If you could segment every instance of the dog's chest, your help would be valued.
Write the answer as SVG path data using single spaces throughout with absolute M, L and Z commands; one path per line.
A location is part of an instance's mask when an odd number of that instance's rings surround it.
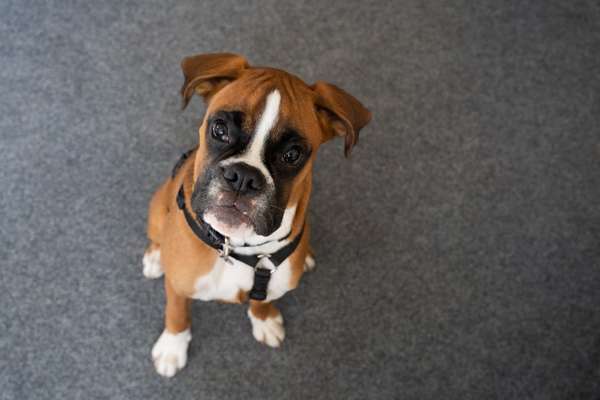
M 217 258 L 211 272 L 198 278 L 195 283 L 195 291 L 193 298 L 207 301 L 212 300 L 218 300 L 232 302 L 238 302 L 240 291 L 247 292 L 251 290 L 254 280 L 254 269 L 232 258 L 230 263 L 225 261 L 221 258 Z M 282 296 L 291 289 L 291 265 L 288 259 L 283 262 L 271 276 L 268 287 L 266 301 L 272 301 Z

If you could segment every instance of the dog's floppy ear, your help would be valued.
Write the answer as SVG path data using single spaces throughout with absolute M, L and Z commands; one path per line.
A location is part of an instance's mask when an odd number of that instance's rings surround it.
M 248 64 L 246 59 L 240 55 L 228 53 L 215 53 L 211 54 L 203 54 L 187 57 L 182 60 L 181 66 L 185 79 L 181 92 L 183 103 L 182 108 L 186 107 L 194 93 L 200 94 L 208 102 L 212 96 L 227 84 L 236 79 L 244 69 L 248 68 Z
M 345 91 L 335 85 L 320 81 L 318 81 L 311 87 L 317 94 L 315 103 L 318 117 L 325 135 L 325 141 L 337 136 L 342 136 L 345 140 L 345 145 L 344 152 L 346 157 L 349 155 L 353 147 L 358 141 L 359 132 L 371 119 L 371 112 L 365 107 L 354 97 Z

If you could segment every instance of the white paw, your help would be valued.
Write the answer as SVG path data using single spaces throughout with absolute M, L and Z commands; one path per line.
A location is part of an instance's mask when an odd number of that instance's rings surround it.
M 316 265 L 315 259 L 309 254 L 308 253 L 305 259 L 304 268 L 305 273 L 306 272 L 309 272 L 315 269 Z
M 146 278 L 153 279 L 159 278 L 163 275 L 163 271 L 162 266 L 160 262 L 160 250 L 152 250 L 144 254 L 143 261 L 143 274 Z
M 152 352 L 152 356 L 157 373 L 165 377 L 170 377 L 174 376 L 176 372 L 184 367 L 187 361 L 187 352 L 189 343 L 191 339 L 191 335 L 190 328 L 177 334 L 170 333 L 165 329 L 153 347 Z
M 275 317 L 271 317 L 264 320 L 259 319 L 253 316 L 250 310 L 248 310 L 248 317 L 250 318 L 252 325 L 252 329 L 253 335 L 257 341 L 265 344 L 271 347 L 279 347 L 285 336 L 285 332 L 283 324 L 283 319 L 281 314 L 279 314 Z

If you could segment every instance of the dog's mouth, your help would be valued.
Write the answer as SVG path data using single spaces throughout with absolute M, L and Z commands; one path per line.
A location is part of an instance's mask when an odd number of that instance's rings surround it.
M 226 192 L 218 195 L 216 201 L 205 209 L 202 216 L 205 222 L 222 234 L 226 236 L 234 236 L 242 231 L 255 231 L 256 223 L 253 217 L 255 213 L 255 200 L 243 198 L 234 193 Z
M 224 224 L 228 225 L 232 227 L 236 227 L 242 225 L 253 226 L 254 224 L 247 211 L 245 211 L 235 204 L 229 205 L 217 205 L 209 207 L 205 212 L 205 216 L 210 214 L 220 222 Z

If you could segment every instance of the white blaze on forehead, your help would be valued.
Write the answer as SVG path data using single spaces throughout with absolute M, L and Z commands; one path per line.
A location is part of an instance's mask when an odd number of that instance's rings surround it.
M 267 96 L 264 109 L 257 124 L 251 141 L 246 151 L 241 156 L 228 158 L 220 164 L 227 165 L 239 162 L 244 162 L 260 170 L 269 184 L 273 184 L 272 178 L 262 159 L 264 148 L 270 133 L 278 121 L 281 101 L 281 96 L 279 91 L 275 89 Z
M 256 154 L 260 157 L 265 143 L 271 131 L 277 122 L 278 118 L 281 99 L 280 94 L 278 90 L 273 90 L 267 97 L 265 107 L 255 130 L 250 148 L 248 151 L 248 155 L 253 156 Z

